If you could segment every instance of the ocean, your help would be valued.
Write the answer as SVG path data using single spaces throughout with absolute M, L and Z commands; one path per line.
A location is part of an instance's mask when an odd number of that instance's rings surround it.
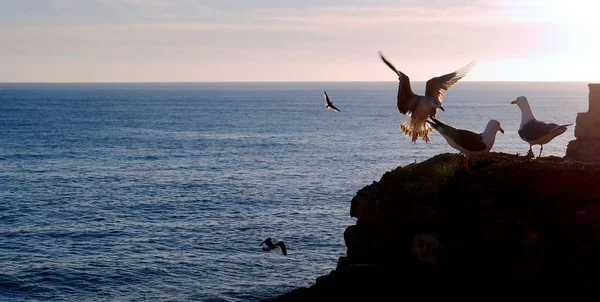
M 110 83 L 0 84 L 0 289 L 0 301 L 257 301 L 276 297 L 298 287 L 312 286 L 316 278 L 335 269 L 338 257 L 346 255 L 343 231 L 357 221 L 349 215 L 350 201 L 359 189 L 380 179 L 385 172 L 444 152 L 456 153 L 436 131 L 430 135 L 430 143 L 420 140 L 413 144 L 400 130 L 398 125 L 409 117 L 400 115 L 396 106 L 397 81 L 368 83 Z M 506 133 L 498 133 L 492 151 L 525 154 L 530 147 L 517 136 L 521 111 L 509 102 L 522 94 L 528 98 L 536 118 L 561 123 L 575 123 L 577 113 L 588 111 L 588 82 L 467 82 L 456 83 L 446 95 L 437 118 L 453 126 L 481 132 L 490 118 L 499 120 Z M 574 132 L 574 126 L 545 146 L 543 156 L 563 156 Z M 264 253 L 258 245 L 268 237 L 286 242 L 288 256 L 276 250 Z M 323 90 L 342 112 L 333 112 L 324 108 Z M 422 93 L 424 82 L 415 82 L 412 90 Z

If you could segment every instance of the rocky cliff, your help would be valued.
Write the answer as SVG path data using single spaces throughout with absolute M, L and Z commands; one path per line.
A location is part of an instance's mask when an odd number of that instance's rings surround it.
M 471 159 L 470 171 L 464 171 L 462 155 L 454 154 L 441 154 L 423 162 L 400 167 L 384 174 L 380 180 L 359 190 L 350 205 L 350 216 L 357 218 L 356 224 L 348 227 L 344 234 L 347 256 L 340 258 L 336 269 L 329 274 L 318 278 L 312 287 L 297 289 L 272 301 L 308 301 L 320 298 L 365 301 L 412 292 L 427 295 L 457 293 L 464 297 L 486 290 L 496 293 L 532 292 L 537 290 L 580 293 L 593 290 L 599 281 L 600 229 L 600 163 L 587 163 L 556 157 L 546 157 L 531 159 L 521 156 L 490 152 L 488 156 Z
M 600 129 L 600 84 L 596 83 L 587 84 L 589 88 L 588 103 L 588 111 L 584 112 L 578 113 L 574 132 L 576 139 L 569 142 L 566 152 L 565 158 L 573 160 L 580 160 L 588 162 L 600 162 L 600 132 L 596 131 L 596 129 Z

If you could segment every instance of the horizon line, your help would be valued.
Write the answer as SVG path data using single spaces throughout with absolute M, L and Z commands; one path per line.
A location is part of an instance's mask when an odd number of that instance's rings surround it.
M 116 82 L 106 81 L 16 81 L 6 82 L 0 81 L 0 84 L 253 84 L 257 83 L 261 84 L 274 83 L 391 83 L 395 83 L 398 81 L 358 81 L 353 81 L 120 81 Z M 580 80 L 464 80 L 460 83 L 470 82 L 477 83 L 495 83 L 500 82 L 513 83 L 517 82 L 530 83 L 556 83 L 558 82 L 563 83 L 567 82 L 572 83 L 600 83 L 599 82 Z M 426 82 L 426 80 L 411 80 L 411 82 L 420 83 Z

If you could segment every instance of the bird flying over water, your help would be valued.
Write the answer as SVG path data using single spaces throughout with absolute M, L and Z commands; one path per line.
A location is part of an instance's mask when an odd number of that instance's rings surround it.
M 387 66 L 395 72 L 399 77 L 399 86 L 397 96 L 397 106 L 400 113 L 411 117 L 399 125 L 404 134 L 412 138 L 412 142 L 416 142 L 417 138 L 422 138 L 425 142 L 429 141 L 428 134 L 434 130 L 426 121 L 429 116 L 437 117 L 437 109 L 445 110 L 442 106 L 443 99 L 448 89 L 467 74 L 471 70 L 475 63 L 474 61 L 459 69 L 453 72 L 429 79 L 426 84 L 425 95 L 417 95 L 411 89 L 409 77 L 405 74 L 397 69 L 379 52 L 381 58 Z
M 325 101 L 326 102 L 325 107 L 326 109 L 330 109 L 336 111 L 336 112 L 340 112 L 340 110 L 336 107 L 333 105 L 328 96 L 326 92 L 327 91 L 324 91 L 324 95 Z
M 279 248 L 284 256 L 287 256 L 287 250 L 285 245 L 283 241 L 278 241 L 277 243 L 273 243 L 271 238 L 268 238 L 262 242 L 259 246 L 262 246 L 262 250 L 265 251 L 269 251 L 274 249 Z M 265 246 L 262 245 L 264 244 Z
M 532 146 L 540 144 L 540 152 L 538 157 L 541 157 L 543 149 L 543 145 L 549 142 L 566 131 L 568 126 L 573 124 L 565 124 L 549 123 L 537 120 L 534 116 L 526 96 L 520 96 L 511 102 L 511 104 L 517 104 L 521 112 L 521 120 L 520 127 L 518 131 L 519 136 L 530 145 L 529 152 L 533 155 Z
M 504 133 L 503 129 L 498 121 L 493 119 L 488 122 L 485 129 L 482 133 L 476 133 L 468 130 L 458 129 L 443 123 L 434 117 L 428 117 L 432 120 L 427 120 L 427 123 L 437 130 L 446 140 L 450 146 L 460 151 L 465 157 L 464 164 L 467 171 L 469 170 L 469 157 L 472 156 L 485 155 L 490 151 L 494 144 L 497 131 Z

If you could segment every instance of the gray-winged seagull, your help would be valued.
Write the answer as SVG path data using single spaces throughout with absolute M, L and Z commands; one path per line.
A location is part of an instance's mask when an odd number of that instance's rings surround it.
M 537 120 L 534 116 L 526 96 L 520 96 L 511 102 L 511 104 L 517 104 L 521 112 L 521 121 L 518 133 L 520 137 L 530 145 L 529 151 L 533 154 L 532 147 L 534 145 L 540 145 L 540 152 L 538 157 L 541 157 L 543 145 L 549 142 L 557 136 L 560 135 L 566 131 L 568 126 L 573 124 L 565 124 L 549 123 Z
M 259 246 L 261 246 L 264 244 L 267 246 L 263 246 L 262 249 L 264 251 L 269 251 L 274 249 L 279 248 L 284 256 L 287 256 L 287 250 L 285 245 L 283 241 L 280 241 L 274 244 L 271 238 L 267 238 L 266 240 L 262 242 Z
M 401 114 L 409 115 L 410 119 L 400 124 L 400 128 L 406 136 L 412 137 L 412 142 L 416 142 L 417 138 L 422 138 L 425 142 L 429 141 L 428 134 L 434 130 L 426 122 L 428 116 L 436 117 L 438 108 L 445 111 L 441 103 L 448 89 L 467 74 L 471 70 L 474 65 L 474 61 L 455 71 L 447 74 L 429 79 L 426 83 L 425 91 L 425 95 L 416 95 L 411 89 L 409 77 L 405 74 L 397 69 L 379 52 L 381 58 L 387 66 L 393 70 L 399 77 L 399 86 L 397 96 L 397 105 L 398 109 Z
M 504 131 L 498 121 L 493 119 L 488 122 L 485 129 L 482 133 L 476 133 L 468 130 L 458 129 L 443 123 L 434 117 L 430 117 L 431 121 L 427 119 L 427 123 L 437 130 L 446 140 L 450 146 L 460 151 L 465 157 L 464 164 L 467 171 L 469 170 L 469 157 L 472 156 L 485 155 L 490 151 L 494 144 L 497 131 L 504 133 Z
M 340 110 L 336 107 L 333 105 L 328 96 L 325 90 L 324 92 L 324 96 L 326 104 L 325 103 L 325 108 L 327 109 L 331 109 L 337 112 L 340 112 Z

